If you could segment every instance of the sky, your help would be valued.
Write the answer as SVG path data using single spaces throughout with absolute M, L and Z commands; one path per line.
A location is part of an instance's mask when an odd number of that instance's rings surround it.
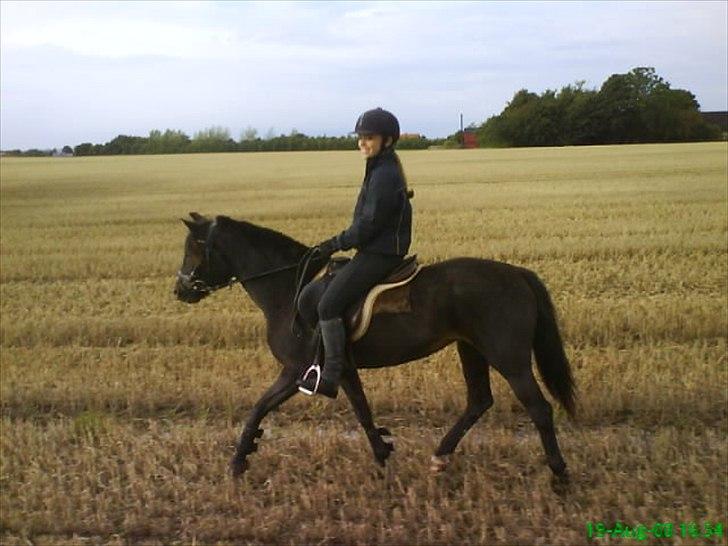
M 294 129 L 309 135 L 342 135 L 351 131 L 360 112 L 380 105 L 398 115 L 403 131 L 439 138 L 457 131 L 461 112 L 467 126 L 499 113 L 520 88 L 540 93 L 585 79 L 587 88 L 597 88 L 613 73 L 625 73 L 637 66 L 651 66 L 674 87 L 691 90 L 704 111 L 728 110 L 728 1 L 683 1 L 403 2 L 14 2 L 0 2 L 0 149 L 54 148 L 86 142 L 105 143 L 120 134 L 145 136 L 153 129 L 179 129 L 190 135 L 212 126 L 226 127 L 237 140 L 246 127 L 255 127 L 260 134 L 288 134 Z

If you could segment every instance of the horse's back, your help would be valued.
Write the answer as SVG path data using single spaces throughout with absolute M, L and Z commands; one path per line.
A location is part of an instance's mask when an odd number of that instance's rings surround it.
M 524 330 L 528 333 L 535 326 L 536 299 L 526 279 L 527 270 L 507 263 L 472 257 L 458 257 L 422 266 L 418 274 L 408 285 L 393 290 L 403 290 L 411 308 L 406 312 L 385 312 L 374 316 L 367 334 L 354 344 L 357 366 L 362 367 L 388 366 L 426 356 L 456 341 L 473 342 L 483 336 L 502 336 L 507 331 Z
M 470 257 L 457 257 L 433 264 L 421 270 L 413 285 L 411 295 L 413 310 L 422 316 L 430 315 L 436 308 L 449 329 L 471 336 L 477 331 L 501 331 L 503 327 L 531 329 L 535 324 L 537 298 L 529 282 L 529 276 L 536 276 L 530 270 L 500 261 Z
M 433 285 L 438 286 L 454 294 L 458 294 L 488 291 L 520 291 L 525 289 L 530 292 L 526 278 L 536 274 L 532 271 L 523 267 L 495 260 L 473 257 L 456 257 L 423 266 L 418 276 L 413 282 L 432 291 Z

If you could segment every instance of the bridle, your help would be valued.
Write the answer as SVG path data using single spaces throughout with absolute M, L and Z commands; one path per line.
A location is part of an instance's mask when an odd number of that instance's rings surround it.
M 241 278 L 233 275 L 226 281 L 212 286 L 205 280 L 197 276 L 197 270 L 203 262 L 195 266 L 190 273 L 183 273 L 181 269 L 177 272 L 177 278 L 183 287 L 198 294 L 206 296 L 224 287 L 231 287 L 234 283 L 239 282 L 243 285 L 248 282 L 278 273 L 296 268 L 294 297 L 292 301 L 291 324 L 291 332 L 297 337 L 301 337 L 301 329 L 297 310 L 298 298 L 304 286 L 307 273 L 311 262 L 317 257 L 321 257 L 320 250 L 317 246 L 308 248 L 297 262 L 258 273 Z M 205 245 L 205 258 L 208 264 L 210 263 L 211 249 L 211 235 L 213 231 L 211 227 L 206 240 L 194 239 L 199 244 Z
M 228 281 L 215 285 L 209 285 L 203 278 L 196 277 L 199 265 L 194 267 L 191 272 L 186 274 L 179 270 L 176 275 L 177 278 L 181 283 L 183 287 L 198 293 L 209 294 L 221 288 L 233 285 L 238 279 L 232 275 Z
M 211 285 L 205 280 L 197 276 L 197 270 L 202 264 L 202 262 L 194 267 L 189 273 L 183 273 L 181 269 L 177 272 L 176 276 L 184 288 L 191 290 L 198 293 L 207 295 L 222 288 L 229 287 L 238 282 L 244 285 L 247 282 L 296 268 L 297 269 L 296 280 L 295 303 L 302 288 L 306 273 L 310 262 L 316 254 L 318 247 L 310 247 L 303 255 L 298 262 L 280 267 L 268 270 L 241 278 L 233 275 L 226 281 L 215 285 Z M 206 260 L 209 265 L 211 252 L 210 235 L 206 240 L 194 239 L 198 243 L 204 245 Z

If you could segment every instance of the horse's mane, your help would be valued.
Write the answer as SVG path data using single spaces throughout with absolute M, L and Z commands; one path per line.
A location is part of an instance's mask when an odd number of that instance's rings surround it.
M 241 237 L 248 241 L 254 241 L 257 247 L 268 257 L 284 257 L 291 260 L 299 258 L 308 247 L 289 236 L 273 229 L 261 226 L 242 220 L 235 220 L 226 216 L 218 216 L 216 219 L 218 225 L 223 225 L 228 226 L 241 235 Z

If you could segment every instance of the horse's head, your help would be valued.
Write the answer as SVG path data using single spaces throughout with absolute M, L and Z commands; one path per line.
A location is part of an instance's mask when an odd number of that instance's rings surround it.
M 182 219 L 189 230 L 185 243 L 185 250 L 182 265 L 178 272 L 174 292 L 178 299 L 187 303 L 196 303 L 220 287 L 229 285 L 234 279 L 233 274 L 228 264 L 215 249 L 215 239 L 216 223 L 193 211 L 190 215 L 194 221 Z

